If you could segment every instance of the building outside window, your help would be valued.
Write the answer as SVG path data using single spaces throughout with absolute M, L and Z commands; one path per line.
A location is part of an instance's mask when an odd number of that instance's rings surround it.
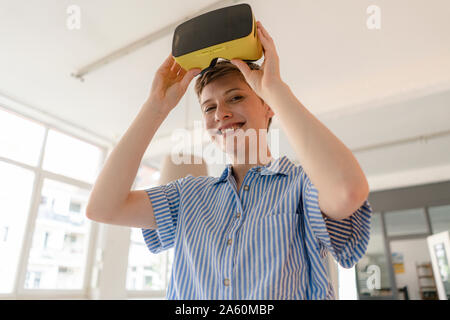
M 131 228 L 131 233 L 128 263 L 127 282 L 126 286 L 128 291 L 143 291 L 158 292 L 161 297 L 165 296 L 164 292 L 167 286 L 171 267 L 171 262 L 169 257 L 173 249 L 157 254 L 151 253 L 145 245 L 141 229 L 137 228 Z M 146 165 L 141 165 L 137 175 L 134 190 L 141 190 L 156 186 L 158 185 L 159 175 L 159 171 L 154 167 Z
M 45 180 L 42 193 L 48 201 L 40 205 L 35 225 L 35 230 L 29 257 L 27 270 L 39 270 L 41 278 L 39 289 L 81 289 L 83 284 L 83 278 L 85 270 L 86 256 L 89 236 L 90 224 L 85 217 L 69 209 L 73 199 L 83 203 L 83 212 L 87 203 L 89 191 L 78 187 L 52 180 Z M 28 288 L 26 289 L 37 289 L 36 287 Z M 39 244 L 43 242 L 43 247 Z

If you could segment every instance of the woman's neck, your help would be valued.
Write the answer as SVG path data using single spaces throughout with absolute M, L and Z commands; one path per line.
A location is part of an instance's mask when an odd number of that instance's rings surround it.
M 252 168 L 256 166 L 264 166 L 271 162 L 272 158 L 271 154 L 269 149 L 267 147 L 267 152 L 266 156 L 260 156 L 258 152 L 256 161 L 249 161 L 248 153 L 246 156 L 245 161 L 238 161 L 237 157 L 234 157 L 232 167 L 232 172 L 237 184 L 238 191 L 242 183 L 247 172 Z

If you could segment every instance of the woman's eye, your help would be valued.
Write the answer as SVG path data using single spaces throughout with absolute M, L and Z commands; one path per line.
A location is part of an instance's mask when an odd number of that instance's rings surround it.
M 242 99 L 244 97 L 242 96 L 238 96 L 234 97 L 230 100 L 233 101 L 237 101 Z M 215 108 L 215 106 L 210 106 L 212 107 L 206 107 L 204 111 L 204 112 L 208 112 Z

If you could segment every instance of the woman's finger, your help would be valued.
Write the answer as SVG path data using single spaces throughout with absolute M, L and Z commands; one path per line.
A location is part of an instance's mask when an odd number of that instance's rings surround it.
M 168 57 L 165 60 L 163 64 L 163 66 L 167 66 L 172 64 L 173 60 L 173 57 L 171 53 L 170 53 Z
M 262 33 L 267 39 L 272 40 L 271 36 L 269 34 L 266 29 L 262 26 L 261 22 L 258 21 L 259 28 L 260 28 Z
M 275 49 L 274 46 L 273 42 L 270 42 L 268 39 L 261 35 L 261 33 L 260 32 L 259 36 L 262 46 L 263 52 L 265 57 L 270 57 Z
M 263 34 L 263 28 L 262 25 L 260 30 L 259 28 L 261 42 L 263 46 L 264 54 L 267 57 L 274 57 L 274 58 L 278 57 L 278 56 L 275 44 L 272 38 L 269 35 L 269 38 Z
M 179 66 L 175 60 L 172 65 L 170 70 L 172 71 L 170 72 L 174 72 L 177 73 L 179 69 Z
M 196 69 L 192 69 L 186 72 L 181 80 L 181 85 L 184 91 L 185 90 L 186 90 L 190 83 L 196 75 L 197 76 L 201 71 L 201 69 L 195 68 Z
M 258 29 L 258 36 L 260 40 L 263 47 L 264 52 L 266 48 L 269 45 L 268 40 L 262 33 L 260 29 Z
M 174 60 L 174 59 L 171 53 L 170 53 L 168 57 L 165 59 L 163 63 L 160 67 L 160 69 L 161 71 L 170 70 L 170 66 L 171 67 Z
M 181 67 L 179 71 L 179 76 L 180 74 L 183 78 L 184 76 L 187 72 L 184 68 L 183 68 Z
M 274 44 L 273 39 L 269 36 L 264 34 L 263 29 L 259 28 L 258 29 L 258 35 L 262 43 L 266 48 L 270 46 L 272 47 Z
M 175 60 L 170 70 L 170 72 L 169 77 L 174 79 L 178 77 L 177 76 L 181 68 L 181 67 Z
M 263 31 L 262 28 L 262 27 L 259 21 L 257 23 L 257 27 L 258 33 L 262 35 L 264 37 L 266 36 Z
M 246 79 L 248 79 L 251 73 L 253 72 L 247 64 L 240 59 L 232 59 L 230 62 L 236 66 L 239 69 Z
M 179 69 L 176 77 L 175 82 L 178 82 L 182 80 L 186 74 L 187 72 L 182 68 L 180 68 L 180 71 Z

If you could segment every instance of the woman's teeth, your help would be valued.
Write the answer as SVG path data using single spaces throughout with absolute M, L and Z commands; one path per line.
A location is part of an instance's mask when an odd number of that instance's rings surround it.
M 221 134 L 231 134 L 235 132 L 235 130 L 236 130 L 242 127 L 244 125 L 242 124 L 236 124 L 229 128 L 221 130 L 220 131 Z

